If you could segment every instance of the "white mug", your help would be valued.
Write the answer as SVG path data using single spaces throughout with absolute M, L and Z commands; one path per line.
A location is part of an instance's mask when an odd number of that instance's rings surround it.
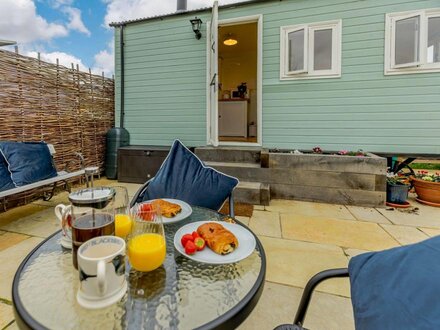
M 126 245 L 124 239 L 114 236 L 100 236 L 89 240 L 82 244 L 78 250 L 78 267 L 80 282 L 77 298 L 78 303 L 83 307 L 93 309 L 104 308 L 118 301 L 123 297 L 127 290 L 127 284 L 125 276 L 125 257 Z
M 61 245 L 66 248 L 71 249 L 72 247 L 72 238 L 71 215 L 70 216 L 71 209 L 71 205 L 58 204 L 55 208 L 54 212 L 60 222 L 60 223 L 62 230 L 62 234 Z

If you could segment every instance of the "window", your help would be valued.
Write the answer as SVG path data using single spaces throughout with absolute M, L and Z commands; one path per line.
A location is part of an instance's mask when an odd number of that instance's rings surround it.
M 295 79 L 322 78 L 336 77 L 340 77 L 341 73 L 341 20 L 334 21 L 292 26 L 281 27 L 280 46 L 281 53 L 280 60 L 280 80 Z
M 411 12 L 386 14 L 385 53 L 385 74 L 403 74 L 423 72 L 440 72 L 440 9 L 429 9 Z

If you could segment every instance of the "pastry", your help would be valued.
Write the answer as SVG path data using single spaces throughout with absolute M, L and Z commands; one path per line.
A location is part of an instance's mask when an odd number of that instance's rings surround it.
M 182 209 L 180 205 L 166 201 L 161 199 L 153 200 L 153 204 L 159 206 L 161 213 L 164 217 L 171 218 L 175 216 L 179 213 L 180 213 Z
M 220 224 L 215 222 L 210 222 L 202 225 L 197 228 L 197 232 L 205 241 L 209 248 L 213 251 L 218 254 L 225 255 L 230 253 L 234 251 L 238 246 L 238 241 L 234 234 L 232 233 Z

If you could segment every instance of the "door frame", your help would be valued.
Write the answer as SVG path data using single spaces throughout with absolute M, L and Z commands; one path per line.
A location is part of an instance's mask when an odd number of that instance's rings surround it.
M 263 17 L 262 13 L 257 15 L 245 16 L 220 20 L 218 22 L 218 26 L 239 25 L 249 23 L 257 23 L 257 99 L 257 142 L 239 142 L 219 141 L 218 146 L 263 146 L 262 121 L 262 77 L 263 71 L 262 67 L 263 61 Z M 210 128 L 211 122 L 210 95 L 209 91 L 211 79 L 209 76 L 210 67 L 209 58 L 210 45 L 209 44 L 209 38 L 207 38 L 207 48 L 206 52 L 207 64 L 207 138 L 207 144 L 210 144 L 211 136 L 210 138 L 211 132 Z M 207 22 L 207 35 L 210 36 L 210 22 Z M 218 117 L 215 121 L 216 125 L 218 125 Z

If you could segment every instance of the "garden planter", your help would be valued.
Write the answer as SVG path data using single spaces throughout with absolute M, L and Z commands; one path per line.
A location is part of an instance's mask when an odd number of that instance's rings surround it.
M 404 204 L 408 198 L 408 196 L 409 186 L 405 184 L 401 183 L 387 183 L 387 190 L 386 199 L 388 203 L 399 204 Z
M 435 206 L 440 206 L 440 183 L 438 182 L 432 182 L 419 179 L 415 178 L 412 178 L 412 180 L 416 193 L 421 201 L 423 201 L 434 204 L 439 204 Z

